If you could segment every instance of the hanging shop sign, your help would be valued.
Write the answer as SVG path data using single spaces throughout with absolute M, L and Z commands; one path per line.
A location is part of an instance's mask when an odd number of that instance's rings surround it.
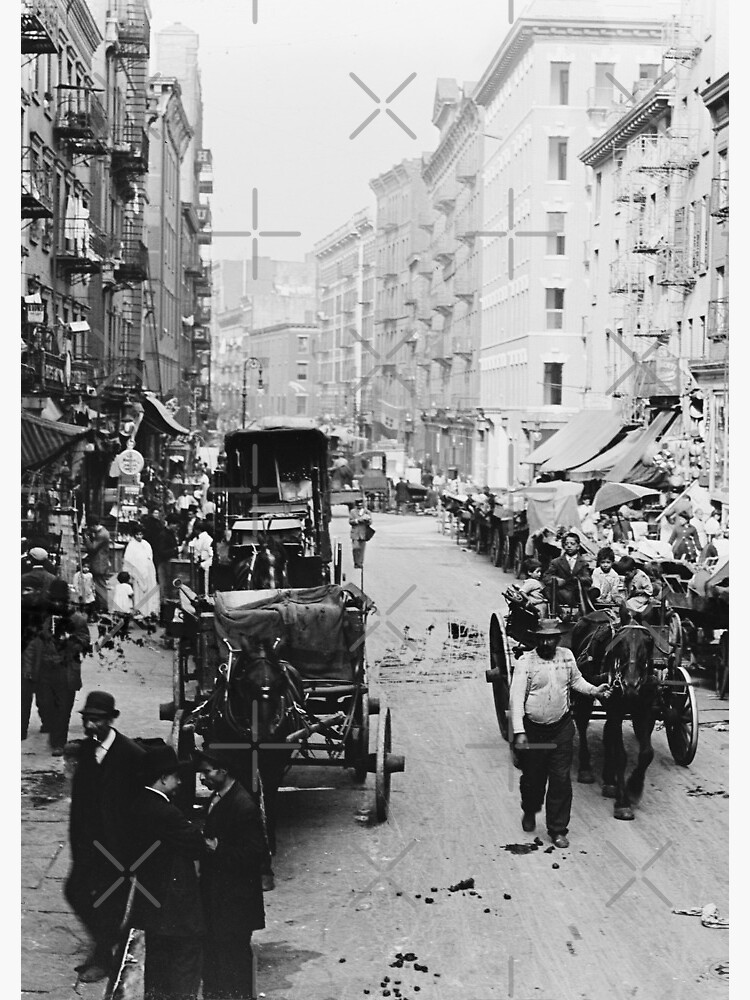
M 144 467 L 144 459 L 142 454 L 138 451 L 134 449 L 127 449 L 118 454 L 115 459 L 117 467 L 122 475 L 133 476 L 138 475 Z

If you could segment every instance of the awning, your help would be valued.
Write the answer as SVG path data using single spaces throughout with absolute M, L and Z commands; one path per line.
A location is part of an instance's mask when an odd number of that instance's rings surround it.
M 660 486 L 665 476 L 663 469 L 647 464 L 643 460 L 649 450 L 669 429 L 679 414 L 675 408 L 659 412 L 634 445 L 607 474 L 605 478 L 607 482 L 623 482 L 645 486 Z
M 535 466 L 541 465 L 540 472 L 563 472 L 578 466 L 596 456 L 609 445 L 622 432 L 623 424 L 619 415 L 611 410 L 583 410 L 573 416 L 567 424 L 528 456 L 524 461 Z
M 583 464 L 569 471 L 569 478 L 574 481 L 581 482 L 603 478 L 633 447 L 644 432 L 643 427 L 627 432 L 624 438 L 616 444 Z
M 37 470 L 57 458 L 89 433 L 89 428 L 48 420 L 30 413 L 21 412 L 21 446 L 22 470 Z
M 143 396 L 144 410 L 144 421 L 155 430 L 173 437 L 190 434 L 190 429 L 183 426 L 175 420 L 165 405 L 152 393 L 144 392 Z

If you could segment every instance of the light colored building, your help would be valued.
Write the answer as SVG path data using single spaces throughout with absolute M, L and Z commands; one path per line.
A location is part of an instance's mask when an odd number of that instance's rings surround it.
M 359 432 L 361 412 L 372 408 L 368 374 L 372 370 L 370 350 L 373 342 L 375 283 L 375 229 L 371 213 L 364 208 L 317 243 L 314 249 L 318 264 L 317 303 L 318 334 L 315 346 L 318 380 L 318 404 L 320 413 L 328 423 L 348 425 Z
M 419 337 L 413 307 L 406 302 L 421 255 L 428 245 L 428 235 L 419 225 L 420 218 L 424 219 L 430 207 L 422 173 L 426 157 L 404 160 L 369 182 L 376 197 L 376 277 L 373 364 L 370 379 L 372 409 L 363 411 L 362 426 L 365 434 L 374 444 L 381 439 L 397 440 L 408 453 L 412 452 L 416 422 L 420 420 L 421 406 L 418 398 L 416 352 Z
M 316 396 L 316 366 L 312 348 L 318 329 L 314 324 L 281 323 L 271 326 L 250 330 L 243 338 L 242 355 L 244 360 L 239 364 L 234 385 L 239 388 L 240 404 L 240 427 L 243 413 L 247 424 L 254 418 L 274 416 L 293 417 L 298 416 L 315 417 L 319 415 Z
M 482 240 L 477 236 L 482 216 L 481 162 L 483 153 L 482 110 L 470 97 L 476 84 L 464 83 L 462 88 L 453 79 L 438 79 L 432 119 L 440 134 L 438 146 L 421 169 L 430 202 L 428 214 L 417 221 L 428 234 L 429 242 L 412 272 L 412 289 L 406 304 L 411 307 L 417 331 L 417 391 L 420 404 L 420 420 L 415 426 L 414 458 L 432 469 L 456 469 L 463 477 L 473 472 L 473 448 L 479 393 L 480 306 Z
M 484 416 L 479 421 L 475 476 L 493 486 L 510 486 L 527 480 L 530 471 L 522 461 L 533 447 L 560 427 L 587 402 L 587 336 L 583 320 L 589 309 L 589 290 L 584 280 L 589 223 L 589 174 L 577 156 L 606 127 L 607 117 L 623 97 L 617 83 L 626 89 L 635 81 L 656 78 L 661 62 L 662 25 L 648 14 L 635 20 L 632 5 L 585 2 L 563 5 L 545 0 L 535 0 L 517 19 L 471 95 L 484 110 L 485 154 L 483 172 L 483 220 L 483 235 L 481 320 L 480 405 Z
M 192 360 L 192 346 L 183 329 L 183 257 L 182 250 L 183 228 L 181 174 L 182 163 L 192 134 L 191 126 L 181 102 L 181 89 L 178 79 L 158 74 L 150 79 L 151 129 L 147 212 L 148 244 L 155 325 L 154 337 L 144 345 L 148 387 L 160 396 L 178 395 Z
M 694 479 L 718 492 L 726 488 L 727 471 L 726 408 L 728 348 L 728 89 L 726 28 L 720 7 L 694 4 L 665 28 L 663 58 L 669 79 L 649 91 L 580 155 L 591 174 L 590 303 L 586 318 L 588 369 L 586 381 L 588 397 L 599 405 L 614 397 L 627 424 L 649 426 L 655 415 L 678 407 L 680 418 L 671 422 L 658 439 L 669 443 L 674 456 L 673 486 L 686 485 Z
M 243 365 L 247 355 L 247 334 L 252 330 L 290 324 L 314 325 L 316 309 L 316 262 L 313 254 L 307 254 L 303 262 L 279 261 L 259 256 L 254 265 L 252 260 L 221 260 L 213 264 L 213 291 L 212 398 L 217 414 L 217 429 L 227 431 L 239 426 L 241 411 L 241 382 Z

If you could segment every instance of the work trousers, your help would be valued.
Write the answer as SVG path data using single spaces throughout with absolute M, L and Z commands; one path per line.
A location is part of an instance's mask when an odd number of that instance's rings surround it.
M 50 744 L 51 748 L 64 747 L 68 739 L 69 728 L 76 692 L 69 689 L 67 678 L 63 676 L 59 678 L 42 678 L 37 683 L 37 704 L 45 726 L 48 730 L 50 735 Z
M 167 936 L 146 930 L 145 938 L 144 1000 L 196 1000 L 201 982 L 202 957 L 201 938 Z
M 352 540 L 352 551 L 354 568 L 363 568 L 363 564 L 366 544 L 366 540 Z
M 209 934 L 204 941 L 203 966 L 203 1000 L 254 1000 L 257 994 L 254 979 L 253 960 L 251 944 L 251 931 L 240 934 Z
M 123 881 L 112 891 L 113 887 L 120 877 L 120 871 L 97 849 L 74 863 L 65 886 L 65 898 L 78 918 L 84 925 L 94 941 L 95 948 L 93 958 L 94 964 L 106 969 L 112 968 L 113 950 L 120 938 L 120 925 L 124 915 L 130 887 L 129 881 Z
M 524 813 L 537 814 L 545 802 L 546 790 L 546 825 L 550 835 L 567 834 L 571 814 L 572 794 L 571 770 L 573 751 L 574 722 L 569 712 L 558 721 L 550 725 L 540 725 L 524 716 L 524 727 L 530 746 L 517 754 L 522 767 L 520 783 L 522 809 Z
M 97 613 L 107 614 L 109 609 L 108 605 L 109 599 L 108 582 L 110 573 L 102 574 L 92 573 L 94 586 L 95 601 L 95 605 Z

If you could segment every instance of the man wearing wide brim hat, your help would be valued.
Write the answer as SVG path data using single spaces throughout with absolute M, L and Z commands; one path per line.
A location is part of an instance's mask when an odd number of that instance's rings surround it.
M 572 800 L 571 766 L 572 762 L 574 725 L 570 705 L 570 689 L 589 696 L 605 696 L 608 692 L 608 685 L 593 686 L 581 676 L 572 651 L 558 647 L 562 632 L 556 619 L 542 619 L 536 634 L 536 648 L 524 654 L 515 665 L 510 692 L 510 709 L 515 748 L 520 758 L 522 773 L 520 782 L 523 830 L 530 833 L 535 829 L 536 817 L 546 800 L 546 824 L 552 843 L 559 848 L 566 848 Z
M 199 825 L 189 821 L 173 801 L 183 781 L 195 780 L 193 761 L 181 761 L 171 746 L 164 744 L 147 749 L 139 769 L 144 783 L 134 800 L 132 814 L 133 852 L 137 859 L 135 873 L 138 883 L 133 898 L 131 924 L 145 931 L 144 993 L 146 998 L 195 1000 L 200 985 L 202 962 L 202 937 L 205 931 L 195 864 L 203 851 L 203 840 Z
M 82 741 L 72 782 L 69 831 L 72 865 L 65 887 L 66 899 L 93 939 L 94 944 L 91 954 L 77 969 L 83 982 L 97 982 L 107 977 L 113 969 L 115 947 L 119 940 L 119 930 L 127 902 L 129 885 L 127 879 L 112 889 L 121 874 L 135 860 L 130 832 L 130 813 L 133 800 L 140 786 L 140 766 L 145 750 L 112 727 L 119 715 L 113 695 L 104 691 L 90 691 L 80 712 L 86 739 Z

